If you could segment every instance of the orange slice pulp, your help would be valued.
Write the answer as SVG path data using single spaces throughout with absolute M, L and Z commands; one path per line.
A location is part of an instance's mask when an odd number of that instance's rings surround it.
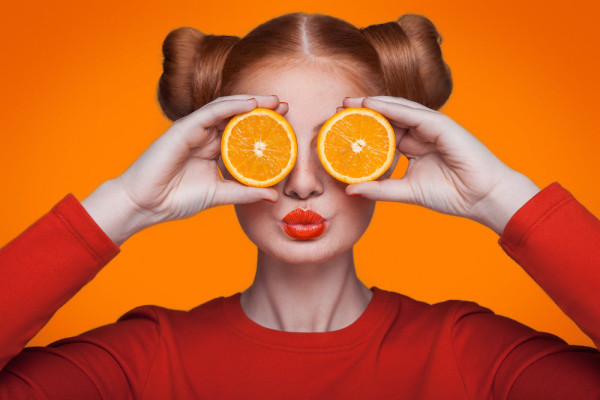
M 376 179 L 384 173 L 390 167 L 395 155 L 395 134 L 392 126 L 384 116 L 377 112 L 367 108 L 353 107 L 340 111 L 327 120 L 320 130 L 318 138 L 318 156 L 325 169 L 335 178 L 346 183 L 357 183 Z
M 221 145 L 221 154 L 224 165 L 234 178 L 240 182 L 249 186 L 262 187 L 272 186 L 282 180 L 290 172 L 294 165 L 297 153 L 297 143 L 292 127 L 285 118 L 273 110 L 262 108 L 257 108 L 249 112 L 237 115 L 230 120 L 222 134 Z

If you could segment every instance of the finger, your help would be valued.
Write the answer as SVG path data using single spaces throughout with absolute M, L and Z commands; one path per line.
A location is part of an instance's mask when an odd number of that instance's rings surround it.
M 384 179 L 348 185 L 346 188 L 346 195 L 360 195 L 371 200 L 401 202 L 415 204 L 414 195 L 411 187 L 405 179 Z
M 411 133 L 407 133 L 401 137 L 401 138 L 397 143 L 397 148 L 399 152 L 408 155 L 417 156 L 421 156 L 437 150 L 434 144 L 420 140 L 414 137 Z
M 254 98 L 257 102 L 257 107 L 273 109 L 282 115 L 285 115 L 289 110 L 288 104 L 285 102 L 280 102 L 277 95 L 266 96 L 254 95 L 233 95 L 229 96 L 221 97 L 213 101 L 213 103 L 239 99 L 244 100 Z M 216 125 L 217 129 L 222 132 L 226 126 L 233 116 L 231 116 L 223 120 Z
M 261 188 L 246 186 L 236 181 L 228 180 L 221 180 L 219 187 L 219 194 L 216 199 L 216 205 L 233 204 L 247 204 L 262 200 L 266 200 L 272 202 L 276 202 L 279 196 L 277 190 L 273 188 Z
M 221 133 L 224 131 L 227 125 L 231 120 L 231 119 L 235 117 L 233 116 L 226 118 L 219 122 L 216 126 L 217 131 Z
M 422 109 L 432 111 L 436 111 L 430 108 L 429 108 L 422 104 L 402 97 L 382 96 L 371 96 L 367 98 L 376 99 L 382 101 L 395 104 L 400 104 L 414 108 Z
M 177 124 L 176 134 L 180 137 L 189 148 L 199 147 L 207 138 L 209 128 L 234 115 L 247 112 L 257 107 L 257 101 L 253 99 L 238 100 L 234 100 L 211 103 L 176 121 L 173 125 Z
M 342 104 L 344 108 L 355 107 L 362 107 L 362 101 L 363 101 L 365 97 L 347 97 L 343 100 Z
M 348 97 L 344 99 L 343 104 L 346 107 L 364 107 L 363 103 L 366 98 L 379 100 L 394 104 L 400 104 L 411 107 L 425 110 L 434 111 L 420 103 L 406 99 L 401 97 L 383 96 L 372 96 L 368 97 Z
M 246 100 L 252 98 L 256 99 L 258 103 L 258 107 L 271 108 L 276 107 L 279 102 L 279 96 L 275 95 L 266 96 L 262 95 L 242 94 L 235 95 L 223 96 L 218 98 L 207 104 L 213 104 L 225 101 L 236 100 Z
M 426 142 L 432 143 L 441 154 L 457 156 L 459 154 L 464 154 L 469 148 L 469 152 L 484 154 L 490 151 L 472 134 L 452 119 L 444 114 L 436 111 L 427 109 L 410 107 L 402 104 L 395 104 L 372 98 L 366 98 L 362 101 L 364 106 L 379 112 L 385 116 L 393 125 L 398 124 L 404 124 L 409 126 L 411 135 L 416 139 Z
M 206 140 L 203 141 L 201 145 L 196 147 L 190 148 L 188 157 L 201 159 L 206 160 L 216 160 L 219 158 L 221 151 L 221 144 L 220 133 L 216 129 L 212 128 L 210 133 L 206 136 Z
M 276 95 L 272 95 L 270 96 L 255 96 L 256 99 L 258 103 L 258 107 L 262 108 L 275 109 L 280 105 L 280 100 L 278 96 Z
M 362 101 L 364 106 L 379 112 L 393 123 L 398 123 L 411 128 L 411 132 L 417 137 L 422 140 L 433 143 L 437 143 L 443 131 L 443 127 L 448 124 L 449 119 L 440 113 L 420 108 L 415 108 L 405 105 L 397 103 L 392 103 L 372 98 L 366 98 Z
M 356 107 L 365 107 L 363 104 L 365 97 L 352 98 L 348 97 L 343 100 L 343 107 L 338 107 L 336 111 L 337 113 L 345 108 Z M 409 126 L 399 121 L 395 121 L 388 118 L 389 121 L 392 125 L 402 129 L 406 129 L 410 127 Z M 417 104 L 419 103 L 414 103 Z
M 401 128 L 395 127 L 394 130 L 396 140 L 396 144 L 400 143 L 400 142 L 404 136 L 406 136 L 409 131 L 409 129 L 407 128 Z
M 258 96 L 246 94 L 237 94 L 239 95 L 234 95 L 222 96 L 215 99 L 208 103 L 208 104 L 212 103 L 216 103 L 224 101 L 233 100 L 244 100 L 252 98 L 256 98 Z
M 193 125 L 199 127 L 209 127 L 213 126 L 222 119 L 241 113 L 249 111 L 258 106 L 258 101 L 254 98 L 249 98 L 247 99 L 237 99 L 217 101 L 209 103 L 178 120 L 175 122 L 184 125 Z
M 287 113 L 289 110 L 289 104 L 286 102 L 280 102 L 279 105 L 273 110 L 282 115 L 288 114 Z
M 186 118 L 201 110 L 205 110 L 206 113 L 202 114 L 206 118 L 202 121 L 206 127 L 211 126 L 215 124 L 224 118 L 245 112 L 257 107 L 274 109 L 278 107 L 280 103 L 278 96 L 274 95 L 268 96 L 261 96 L 247 97 L 250 95 L 237 95 L 233 96 L 228 96 L 219 98 L 209 103 L 184 118 Z M 229 111 L 225 117 L 219 113 L 227 109 L 223 108 L 229 104 L 245 101 L 257 103 L 255 104 L 257 105 L 249 110 L 231 113 Z
M 257 102 L 257 108 L 265 108 L 274 109 L 277 111 L 281 104 L 277 95 L 264 96 L 256 95 L 250 95 L 245 94 L 241 95 L 236 95 L 226 96 L 215 99 L 212 103 L 216 103 L 225 101 L 236 100 L 242 100 L 255 99 Z M 233 116 L 231 116 L 223 120 L 216 125 L 217 129 L 222 132 L 225 128 L 227 124 Z
M 289 111 L 289 106 L 287 102 L 279 102 L 274 111 L 277 112 L 283 116 L 284 115 Z M 219 132 L 223 132 L 229 122 L 234 116 L 232 116 L 225 119 L 224 119 L 216 125 L 216 127 Z M 267 107 L 262 107 L 265 108 Z

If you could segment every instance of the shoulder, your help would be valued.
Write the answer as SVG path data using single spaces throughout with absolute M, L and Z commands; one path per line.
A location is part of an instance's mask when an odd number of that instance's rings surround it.
M 159 339 L 169 343 L 177 343 L 181 346 L 197 344 L 199 339 L 206 344 L 214 340 L 218 341 L 228 330 L 224 308 L 225 301 L 235 296 L 228 297 L 218 297 L 207 301 L 189 310 L 172 309 L 154 305 L 147 305 L 138 307 L 126 313 L 119 319 L 118 323 L 127 323 L 139 325 L 143 325 L 148 329 L 155 330 Z
M 91 343 L 119 343 L 125 346 L 140 344 L 151 346 L 156 344 L 167 336 L 171 336 L 182 331 L 193 331 L 193 327 L 199 328 L 209 326 L 216 327 L 212 323 L 222 318 L 221 304 L 225 298 L 219 297 L 208 301 L 188 311 L 168 308 L 156 305 L 142 305 L 128 311 L 118 318 L 115 322 L 92 329 L 77 336 L 56 341 L 52 346 L 57 346 L 78 341 L 83 341 Z
M 491 310 L 476 303 L 471 301 L 459 300 L 448 300 L 436 303 L 431 303 L 409 297 L 403 294 L 377 288 L 373 289 L 379 291 L 381 296 L 386 298 L 396 312 L 398 317 L 406 321 L 411 321 L 412 323 L 436 320 L 440 323 L 444 323 L 453 325 L 464 316 L 475 313 L 494 314 Z
M 432 335 L 432 340 L 439 340 L 445 337 L 454 347 L 469 349 L 489 347 L 495 345 L 505 349 L 514 347 L 521 343 L 535 338 L 563 344 L 563 340 L 553 334 L 537 331 L 526 325 L 508 317 L 497 314 L 492 310 L 473 301 L 452 299 L 435 303 L 430 303 L 414 299 L 402 294 L 389 291 L 382 291 L 384 295 L 393 306 L 395 329 L 414 330 L 416 334 Z
M 217 321 L 223 317 L 223 303 L 226 297 L 218 297 L 207 301 L 189 310 L 185 310 L 168 308 L 156 305 L 145 305 L 134 308 L 123 315 L 118 319 L 118 323 L 124 322 L 134 324 L 155 325 L 160 328 L 163 328 L 170 325 L 180 325 L 201 323 L 204 324 Z
M 479 330 L 491 324 L 496 328 L 500 326 L 509 329 L 524 332 L 531 332 L 530 328 L 510 318 L 497 314 L 489 308 L 481 305 L 473 301 L 452 299 L 434 303 L 430 303 L 412 298 L 402 294 L 381 289 L 377 289 L 394 304 L 398 311 L 403 314 L 403 319 L 409 319 L 413 321 L 424 319 L 436 319 L 461 329 L 475 329 Z

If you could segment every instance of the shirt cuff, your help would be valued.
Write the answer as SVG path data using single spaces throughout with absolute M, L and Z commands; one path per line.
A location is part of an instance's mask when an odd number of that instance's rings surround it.
M 516 253 L 525 241 L 542 223 L 549 216 L 568 201 L 575 200 L 571 193 L 562 187 L 558 182 L 554 182 L 539 192 L 519 209 L 511 218 L 506 225 L 504 231 L 497 242 L 511 254 Z
M 95 259 L 102 265 L 106 264 L 120 252 L 120 248 L 113 242 L 87 212 L 83 206 L 71 192 L 52 208 L 51 212 L 57 216 L 63 224 L 75 237 L 89 253 Z

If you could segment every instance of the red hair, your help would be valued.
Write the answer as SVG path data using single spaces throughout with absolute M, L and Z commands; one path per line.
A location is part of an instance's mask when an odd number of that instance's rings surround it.
M 341 70 L 359 87 L 364 88 L 368 93 L 403 97 L 437 110 L 446 102 L 452 90 L 451 71 L 443 59 L 440 46 L 442 39 L 432 22 L 424 16 L 406 13 L 396 21 L 370 26 L 360 29 L 340 19 L 320 14 L 293 13 L 274 18 L 258 26 L 242 38 L 231 36 L 206 35 L 192 27 L 182 27 L 169 32 L 163 43 L 163 72 L 158 83 L 158 100 L 165 115 L 173 121 L 179 119 L 218 97 L 230 94 L 235 83 L 247 73 L 258 68 L 269 68 L 305 62 L 315 62 Z

